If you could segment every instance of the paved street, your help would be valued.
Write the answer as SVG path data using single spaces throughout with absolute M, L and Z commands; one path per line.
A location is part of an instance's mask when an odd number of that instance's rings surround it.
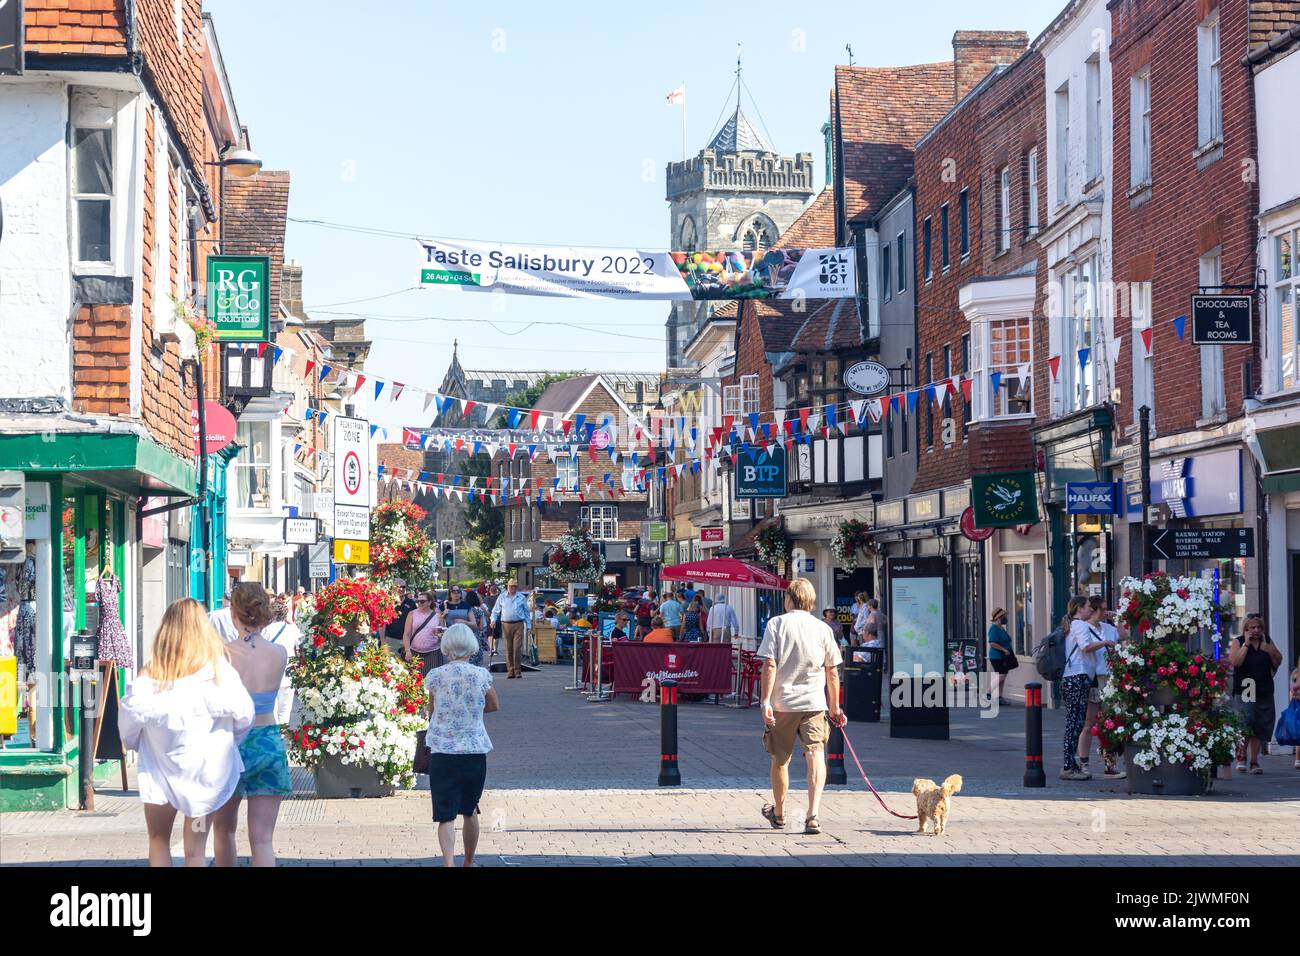
M 1171 865 L 1244 866 L 1300 864 L 1293 833 L 1300 808 L 1300 776 L 1289 753 L 1265 758 L 1265 775 L 1216 780 L 1210 795 L 1192 799 L 1129 797 L 1122 781 L 1067 784 L 1054 778 L 1061 727 L 1056 711 L 1045 714 L 1049 778 L 1046 790 L 1028 791 L 1019 786 L 1023 764 L 1023 710 L 1011 708 L 992 720 L 955 716 L 952 741 L 936 742 L 890 740 L 887 723 L 849 725 L 849 736 L 886 800 L 900 812 L 912 813 L 911 778 L 961 773 L 965 780 L 943 838 L 916 835 L 913 822 L 892 818 L 880 809 L 850 763 L 850 786 L 832 789 L 824 800 L 821 836 L 802 835 L 804 796 L 796 789 L 788 806 L 789 831 L 774 833 L 757 814 L 766 797 L 766 755 L 760 750 L 758 713 L 692 703 L 680 707 L 682 789 L 657 789 L 658 708 L 627 698 L 595 704 L 562 690 L 572 673 L 565 667 L 546 667 L 520 681 L 497 680 L 504 708 L 487 720 L 497 748 L 490 758 L 480 862 L 484 865 L 971 865 Z M 282 865 L 428 865 L 437 854 L 426 793 L 409 791 L 385 800 L 322 801 L 313 797 L 309 773 L 295 771 L 296 796 L 284 804 L 276 842 Z M 0 818 L 0 862 L 4 864 L 138 864 L 145 850 L 143 814 L 135 793 L 99 791 L 96 813 L 61 812 L 10 814 Z M 792 767 L 797 786 L 802 774 L 798 756 Z

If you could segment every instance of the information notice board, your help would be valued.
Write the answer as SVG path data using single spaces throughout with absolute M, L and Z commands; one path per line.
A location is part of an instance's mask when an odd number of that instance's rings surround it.
M 948 713 L 945 701 L 945 664 L 948 615 L 947 562 L 942 557 L 889 557 L 886 563 L 889 599 L 886 610 L 892 616 L 889 632 L 892 671 L 890 681 L 890 709 L 891 737 L 931 739 L 949 739 Z

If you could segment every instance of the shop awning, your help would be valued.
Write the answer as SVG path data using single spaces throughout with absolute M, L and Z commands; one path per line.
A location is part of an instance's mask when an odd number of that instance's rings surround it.
M 689 581 L 720 585 L 778 590 L 783 590 L 789 585 L 786 580 L 763 568 L 732 558 L 717 558 L 663 567 L 660 577 L 664 579 Z
M 197 488 L 197 471 L 193 463 L 181 458 L 150 439 L 132 433 L 93 431 L 50 431 L 35 433 L 0 433 L 0 468 L 30 472 L 65 473 L 92 484 L 134 495 L 195 495 Z

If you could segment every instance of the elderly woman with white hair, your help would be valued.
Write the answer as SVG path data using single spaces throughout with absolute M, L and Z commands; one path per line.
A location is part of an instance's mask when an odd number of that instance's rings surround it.
M 456 623 L 441 638 L 441 650 L 446 663 L 429 671 L 425 679 L 430 701 L 426 744 L 430 751 L 429 777 L 434 819 L 438 826 L 438 839 L 446 868 L 454 866 L 455 819 L 458 814 L 463 819 L 464 867 L 472 866 L 479 835 L 479 805 L 486 779 L 486 755 L 493 748 L 483 721 L 484 714 L 499 710 L 499 704 L 490 671 L 469 661 L 480 649 L 478 638 L 468 624 Z

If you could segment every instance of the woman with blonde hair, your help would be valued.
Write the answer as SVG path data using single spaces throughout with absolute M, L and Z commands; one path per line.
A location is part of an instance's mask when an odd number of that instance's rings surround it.
M 254 720 L 254 703 L 229 660 L 221 640 L 209 623 L 203 605 L 189 598 L 174 601 L 165 612 L 148 659 L 121 702 L 119 720 L 123 747 L 139 753 L 138 787 L 144 807 L 149 843 L 148 857 L 150 866 L 171 866 L 171 834 L 177 812 L 184 814 L 184 857 L 187 866 L 205 866 L 209 818 L 228 802 L 238 785 L 244 765 L 238 748 Z
M 284 738 L 276 718 L 276 704 L 287 661 L 287 651 L 273 641 L 270 626 L 276 617 L 271 597 L 259 583 L 251 582 L 238 585 L 231 595 L 231 616 L 240 638 L 226 645 L 230 660 L 256 707 L 252 726 L 239 748 L 244 767 L 235 794 L 214 817 L 216 865 L 233 866 L 237 863 L 236 833 L 240 801 L 247 799 L 251 866 L 274 867 L 273 835 L 281 800 L 292 793 Z

